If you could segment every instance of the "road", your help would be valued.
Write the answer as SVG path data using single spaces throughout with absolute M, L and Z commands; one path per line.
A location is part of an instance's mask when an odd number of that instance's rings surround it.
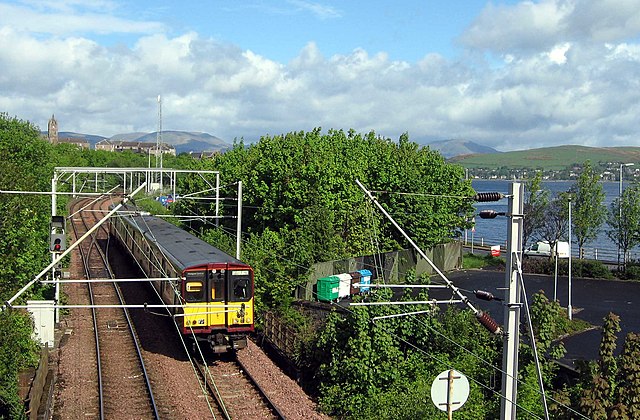
M 582 319 L 596 326 L 602 326 L 603 319 L 610 311 L 620 316 L 621 331 L 618 335 L 617 354 L 621 351 L 625 335 L 630 332 L 640 333 L 640 283 L 628 281 L 572 278 L 572 304 L 574 317 Z M 505 273 L 498 271 L 474 270 L 465 270 L 446 274 L 457 287 L 471 291 L 480 289 L 488 291 L 501 298 L 505 296 Z M 563 340 L 567 351 L 565 359 L 572 360 L 587 359 L 592 360 L 597 358 L 601 334 L 601 329 L 595 329 Z M 553 298 L 554 276 L 523 274 L 528 299 L 531 304 L 533 294 L 543 290 L 549 299 Z M 499 324 L 504 324 L 502 302 L 478 300 L 472 293 L 466 293 L 479 309 L 488 311 Z M 568 277 L 559 276 L 558 281 L 557 298 L 562 306 L 566 308 L 568 300 Z M 451 296 L 450 292 L 434 289 L 429 293 L 432 298 L 447 299 Z

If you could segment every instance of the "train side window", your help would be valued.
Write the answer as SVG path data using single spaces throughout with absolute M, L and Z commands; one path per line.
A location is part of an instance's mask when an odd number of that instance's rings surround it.
M 225 276 L 225 270 L 212 270 L 210 273 L 211 301 L 216 302 L 223 301 L 225 294 L 224 284 Z
M 205 271 L 190 271 L 186 273 L 184 296 L 185 301 L 190 302 L 201 302 L 205 300 L 206 283 L 205 280 Z
M 249 270 L 235 270 L 231 272 L 231 301 L 247 301 L 251 299 L 251 279 Z

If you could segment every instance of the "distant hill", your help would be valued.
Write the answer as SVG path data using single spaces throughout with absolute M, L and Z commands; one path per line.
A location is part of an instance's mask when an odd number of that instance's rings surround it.
M 471 141 L 459 139 L 452 139 L 450 140 L 434 141 L 427 144 L 430 149 L 438 151 L 446 158 L 451 158 L 456 156 L 460 156 L 474 154 L 491 154 L 502 153 L 497 150 Z
M 177 154 L 185 152 L 220 151 L 228 149 L 232 146 L 223 140 L 207 133 L 197 132 L 175 131 L 162 131 L 162 142 L 173 145 L 176 149 Z M 157 132 L 145 134 L 128 141 L 156 142 Z
M 82 134 L 73 132 L 58 132 L 58 138 L 64 138 L 83 139 L 87 141 L 92 145 L 106 139 L 106 137 L 95 135 Z M 42 131 L 42 134 L 46 137 L 47 133 Z
M 640 147 L 607 147 L 603 148 L 572 145 L 561 146 L 488 154 L 478 154 L 453 157 L 449 160 L 468 168 L 498 168 L 503 167 L 515 169 L 522 168 L 527 168 L 547 170 L 562 170 L 575 163 L 581 164 L 588 160 L 595 164 L 618 163 L 640 163 Z
M 129 133 L 117 134 L 109 138 L 109 140 L 118 141 L 135 141 L 141 137 L 142 137 L 148 134 L 149 133 L 141 132 L 131 132 L 133 133 Z M 154 141 L 155 143 L 155 138 Z
M 162 131 L 162 141 L 175 147 L 177 154 L 188 152 L 223 151 L 230 148 L 230 144 L 219 138 L 208 133 L 180 131 Z M 138 132 L 117 134 L 109 138 L 103 136 L 83 134 L 71 132 L 58 132 L 59 138 L 66 138 L 83 139 L 89 142 L 93 150 L 95 148 L 95 144 L 103 140 L 125 141 L 132 142 L 136 141 L 152 143 L 156 143 L 157 132 L 147 133 Z M 46 131 L 42 134 L 46 137 Z

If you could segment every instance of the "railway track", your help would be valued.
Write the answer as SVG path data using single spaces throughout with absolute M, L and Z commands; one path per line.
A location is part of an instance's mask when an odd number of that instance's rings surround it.
M 111 282 L 92 282 L 91 293 L 85 283 L 72 283 L 65 285 L 65 294 L 74 306 L 71 310 L 67 331 L 68 344 L 62 344 L 61 358 L 67 362 L 61 365 L 56 411 L 61 414 L 59 418 L 201 418 L 266 419 L 285 418 L 281 411 L 289 418 L 318 418 L 312 408 L 301 417 L 301 408 L 306 402 L 293 396 L 298 395 L 295 391 L 287 392 L 287 399 L 273 390 L 275 385 L 279 391 L 286 388 L 280 381 L 276 386 L 272 378 L 282 376 L 277 374 L 263 378 L 265 371 L 261 370 L 257 378 L 266 381 L 262 385 L 281 407 L 276 409 L 235 357 L 213 355 L 210 350 L 205 351 L 204 364 L 197 365 L 187 342 L 182 341 L 173 321 L 160 310 L 131 310 L 131 317 L 138 330 L 133 336 L 141 340 L 158 408 L 153 408 L 152 391 L 147 391 L 142 384 L 143 370 L 135 361 L 138 357 L 127 342 L 134 341 L 121 308 L 104 308 L 108 305 L 120 306 L 117 297 L 118 293 Z M 73 254 L 71 265 L 76 278 L 82 278 L 82 271 L 86 269 L 88 278 L 111 278 L 109 265 L 105 264 L 102 249 L 106 249 L 117 278 L 131 279 L 143 277 L 135 264 L 128 263 L 126 251 L 119 246 L 108 247 L 108 228 L 101 228 L 93 232 L 94 237 L 87 237 Z M 106 214 L 87 200 L 72 205 L 70 225 L 74 228 L 74 237 L 80 237 Z M 137 307 L 161 303 L 153 289 L 146 283 L 120 283 L 127 304 Z M 83 306 L 88 306 L 90 294 L 98 306 L 95 321 L 91 320 Z M 98 332 L 97 340 L 93 335 L 93 330 Z M 100 350 L 93 348 L 95 341 Z
M 285 419 L 285 417 L 268 397 L 259 385 L 249 374 L 241 362 L 232 356 L 223 356 L 213 361 L 206 361 L 208 363 L 196 362 L 197 369 L 209 393 L 215 400 L 223 419 L 239 419 L 243 418 L 266 419 Z
M 116 282 L 103 282 L 93 283 L 87 282 L 87 293 L 92 311 L 93 327 L 95 334 L 95 349 L 93 353 L 96 363 L 97 402 L 96 417 L 101 418 L 160 418 L 134 327 L 127 310 L 119 307 L 109 307 L 97 308 L 93 306 L 118 306 L 124 304 L 124 300 Z M 108 237 L 107 229 L 100 228 L 78 246 L 87 279 L 104 278 L 114 278 L 113 274 L 103 249 Z M 80 200 L 73 204 L 71 211 L 74 216 L 71 225 L 76 240 L 86 233 L 104 213 L 100 201 Z

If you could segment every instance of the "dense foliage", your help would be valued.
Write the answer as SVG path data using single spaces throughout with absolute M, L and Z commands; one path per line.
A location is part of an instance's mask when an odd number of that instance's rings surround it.
M 543 236 L 542 231 L 548 216 L 549 197 L 550 193 L 548 189 L 543 188 L 542 181 L 542 172 L 536 172 L 534 176 L 526 181 L 524 187 L 523 209 L 526 216 L 523 220 L 522 233 L 522 242 L 524 246 L 528 246 L 530 239 L 536 239 Z
M 555 395 L 557 399 L 565 402 L 565 408 L 556 404 L 553 408 L 554 417 L 561 418 L 577 418 L 572 414 L 576 411 L 592 419 L 636 419 L 640 414 L 640 364 L 640 336 L 634 333 L 629 333 L 624 342 L 622 353 L 616 358 L 617 334 L 620 330 L 620 318 L 611 312 L 604 320 L 598 360 L 585 362 L 581 369 L 582 375 L 579 382 L 574 385 L 558 391 Z M 572 412 L 567 407 L 571 407 Z
M 466 198 L 474 195 L 469 182 L 463 180 L 463 171 L 459 166 L 446 164 L 440 154 L 412 143 L 405 134 L 396 142 L 380 137 L 371 132 L 363 136 L 352 131 L 332 130 L 326 133 L 317 128 L 309 132 L 295 132 L 277 136 L 266 136 L 246 147 L 243 142 L 236 142 L 233 149 L 210 160 L 193 163 L 189 168 L 221 171 L 223 185 L 232 185 L 240 179 L 243 183 L 243 233 L 247 231 L 242 258 L 257 267 L 256 282 L 259 307 L 271 306 L 287 300 L 295 287 L 305 280 L 308 268 L 316 262 L 397 249 L 407 245 L 401 235 L 373 207 L 355 181 L 360 180 L 367 189 L 376 191 L 378 199 L 422 248 L 449 240 L 461 232 L 472 210 L 471 202 Z M 175 210 L 184 214 L 213 214 L 213 204 L 183 200 Z M 205 190 L 209 187 L 197 177 L 187 177 L 180 182 L 191 191 Z M 235 216 L 235 203 L 224 207 L 224 214 Z M 223 228 L 235 232 L 233 221 L 223 224 Z M 204 227 L 192 224 L 192 228 L 200 230 Z
M 426 305 L 407 305 L 400 308 L 396 306 L 380 306 L 356 308 L 346 314 L 332 313 L 320 336 L 316 353 L 320 364 L 318 378 L 321 383 L 321 404 L 324 410 L 340 418 L 397 418 L 402 419 L 425 418 L 438 418 L 440 411 L 431 403 L 430 393 L 431 385 L 437 374 L 452 367 L 470 377 L 471 393 L 463 409 L 457 411 L 455 417 L 462 419 L 496 418 L 499 401 L 490 384 L 494 371 L 491 367 L 499 365 L 501 340 L 482 329 L 469 311 L 459 311 L 452 308 L 442 313 L 436 308 L 431 308 L 429 313 L 372 321 L 376 317 L 406 312 L 430 310 Z M 379 293 L 372 297 L 371 301 L 388 301 L 391 293 Z M 425 300 L 427 295 L 420 295 L 417 300 Z M 407 295 L 403 300 L 416 300 Z M 461 347 L 470 351 L 461 351 Z
M 50 258 L 48 250 L 49 198 L 45 196 L 24 194 L 6 194 L 0 194 L 0 247 L 4 254 L 3 262 L 0 266 L 0 299 L 4 302 L 13 297 L 20 288 L 40 272 Z M 0 114 L 0 155 L 4 157 L 0 161 L 0 189 L 15 191 L 46 191 L 50 189 L 50 180 L 52 171 L 51 148 L 40 138 L 39 131 L 29 123 Z M 17 394 L 17 376 L 20 369 L 33 364 L 37 360 L 35 345 L 31 340 L 31 319 L 23 313 L 8 309 L 0 314 L 0 395 L 0 417 L 12 418 L 21 417 L 22 405 Z M 46 290 L 36 287 L 27 292 L 18 302 L 25 302 L 25 298 L 42 297 Z
M 576 183 L 571 187 L 570 191 L 573 208 L 572 218 L 573 234 L 575 235 L 579 249 L 579 256 L 583 255 L 584 246 L 595 239 L 606 217 L 606 208 L 603 203 L 605 196 L 602 186 L 599 182 L 599 175 L 595 173 L 589 161 L 584 162 L 583 170 Z
M 360 134 L 350 131 L 317 129 L 261 138 L 259 142 L 247 146 L 239 140 L 230 151 L 207 160 L 193 160 L 187 156 L 167 157 L 164 164 L 175 169 L 220 170 L 225 197 L 232 196 L 237 181 L 243 181 L 243 258 L 254 267 L 256 275 L 256 298 L 259 311 L 276 307 L 293 322 L 307 322 L 285 310 L 295 287 L 305 282 L 312 263 L 406 247 L 405 240 L 375 209 L 354 181 L 360 180 L 422 248 L 449 240 L 465 228 L 472 210 L 470 198 L 474 193 L 460 166 L 445 163 L 441 155 L 411 142 L 405 134 L 396 143 L 372 133 Z M 453 367 L 470 377 L 471 394 L 463 410 L 456 411 L 455 418 L 494 418 L 498 417 L 502 339 L 486 333 L 468 310 L 434 309 L 428 314 L 373 321 L 374 317 L 430 308 L 417 305 L 398 307 L 383 306 L 360 308 L 344 313 L 335 312 L 302 351 L 301 358 L 314 373 L 320 402 L 325 411 L 342 418 L 434 418 L 441 415 L 428 396 L 435 374 Z M 552 393 L 554 417 L 573 417 L 567 406 L 597 418 L 636 418 L 640 412 L 638 390 L 640 340 L 633 333 L 628 336 L 620 359 L 614 359 L 616 320 L 612 316 L 605 323 L 599 361 L 588 366 L 580 383 Z M 81 150 L 67 144 L 52 146 L 41 139 L 38 130 L 28 123 L 0 114 L 0 153 L 7 157 L 0 162 L 0 190 L 48 191 L 54 166 L 147 167 L 147 157 L 135 154 Z M 47 239 L 50 207 L 48 196 L 0 194 L 0 243 L 8 257 L 0 270 L 0 297 L 6 301 L 48 263 Z M 0 417 L 15 418 L 23 415 L 17 392 L 17 371 L 36 362 L 35 344 L 30 340 L 31 320 L 15 310 L 0 313 Z M 532 306 L 532 320 L 542 366 L 544 384 L 550 389 L 558 370 L 550 360 L 563 354 L 553 339 L 572 329 L 558 305 L 537 294 Z M 520 368 L 519 416 L 543 415 L 530 345 L 523 339 Z M 222 219 L 218 228 L 196 220 L 185 226 L 233 255 L 235 246 L 235 219 Z M 530 183 L 529 210 L 555 211 L 560 225 L 568 208 L 564 199 L 549 204 L 535 179 Z M 172 211 L 188 215 L 214 213 L 212 202 L 185 199 L 173 205 Z M 598 203 L 598 193 L 588 176 L 572 194 L 586 206 Z M 211 185 L 196 175 L 179 178 L 180 186 L 191 191 L 211 190 Z M 235 216 L 237 202 L 224 200 L 222 215 Z M 48 296 L 49 290 L 34 286 L 22 298 Z M 589 217 L 583 222 L 585 242 L 598 218 Z M 602 266 L 573 263 L 601 277 Z M 372 293 L 370 300 L 390 300 L 390 293 Z M 531 237 L 544 235 L 531 224 Z
M 640 186 L 636 184 L 623 191 L 622 196 L 615 199 L 610 205 L 607 215 L 607 223 L 609 227 L 607 231 L 608 236 L 618 247 L 622 255 L 623 269 L 627 260 L 626 256 L 630 250 L 640 244 Z

